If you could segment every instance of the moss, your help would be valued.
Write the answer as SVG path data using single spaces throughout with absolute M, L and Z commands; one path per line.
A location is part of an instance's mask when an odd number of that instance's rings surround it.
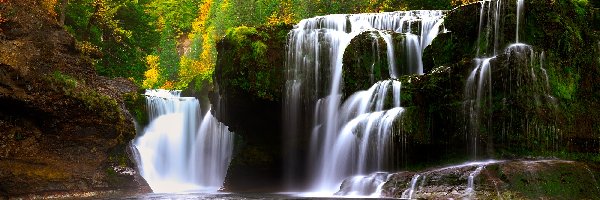
M 133 116 L 140 126 L 146 126 L 149 122 L 147 109 L 146 104 L 146 100 L 144 96 L 145 95 L 139 94 L 136 92 L 132 92 L 130 93 L 124 94 L 124 96 L 123 96 L 126 108 L 130 111 Z
M 76 79 L 68 75 L 66 75 L 62 73 L 59 71 L 55 71 L 52 75 L 52 76 L 56 82 L 57 82 L 63 86 L 65 90 L 71 90 L 77 87 L 77 83 L 78 84 Z
M 264 58 L 265 55 L 267 50 L 267 45 L 260 41 L 256 41 L 252 43 L 252 48 L 253 58 L 257 60 L 264 61 L 262 58 Z
M 217 59 L 217 66 L 215 72 L 214 79 L 218 84 L 220 91 L 224 94 L 241 95 L 245 93 L 256 99 L 262 99 L 272 101 L 280 99 L 283 80 L 284 57 L 286 38 L 286 33 L 292 28 L 288 25 L 274 25 L 272 26 L 250 27 L 243 26 L 227 30 L 226 36 L 218 43 L 217 48 L 219 52 Z
M 227 30 L 225 38 L 235 42 L 239 45 L 242 45 L 248 41 L 249 36 L 255 35 L 259 33 L 258 32 L 255 27 L 240 26 Z
M 586 192 L 592 189 L 592 191 L 596 190 L 594 182 L 587 182 L 591 179 L 580 179 L 583 177 L 589 177 L 588 171 L 584 168 L 566 163 L 557 163 L 550 166 L 539 164 L 534 168 L 542 168 L 533 173 L 528 170 L 518 173 L 518 172 L 510 176 L 511 190 L 517 192 L 530 199 L 544 197 L 554 199 L 572 199 L 570 198 L 580 199 L 587 198 L 590 194 Z M 564 186 L 568 184 L 568 188 Z
M 376 81 L 383 80 L 390 78 L 387 54 L 387 47 L 385 41 L 378 32 L 365 32 L 355 37 L 354 37 L 346 49 L 343 56 L 343 71 L 342 73 L 344 86 L 343 91 L 346 97 L 357 91 L 369 89 Z
M 88 110 L 93 111 L 103 116 L 116 120 L 123 121 L 124 117 L 120 111 L 118 104 L 116 100 L 106 95 L 101 94 L 94 90 L 88 89 L 84 89 L 72 95 L 77 99 L 81 100 L 88 109 Z

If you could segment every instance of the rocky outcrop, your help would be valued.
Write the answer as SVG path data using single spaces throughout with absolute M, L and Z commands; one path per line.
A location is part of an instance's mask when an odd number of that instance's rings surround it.
M 595 111 L 598 89 L 590 83 L 599 81 L 597 76 L 600 64 L 594 58 L 598 51 L 593 45 L 599 40 L 598 28 L 590 25 L 594 11 L 591 4 L 568 1 L 525 1 L 524 11 L 521 23 L 519 42 L 524 44 L 510 45 L 516 42 L 516 2 L 508 2 L 502 5 L 502 18 L 498 23 L 499 31 L 495 35 L 496 42 L 485 33 L 491 29 L 484 24 L 490 20 L 484 15 L 481 35 L 479 31 L 480 22 L 481 2 L 453 9 L 444 20 L 448 32 L 439 35 L 424 52 L 425 69 L 450 67 L 454 73 L 460 73 L 463 78 L 456 81 L 466 81 L 474 68 L 485 60 L 476 58 L 491 57 L 494 50 L 497 55 L 489 60 L 491 73 L 491 88 L 489 106 L 481 111 L 484 116 L 480 119 L 490 125 L 480 126 L 481 138 L 478 142 L 484 151 L 479 152 L 491 156 L 511 156 L 552 151 L 583 152 L 597 152 L 599 143 L 592 124 L 596 124 L 593 118 L 598 115 Z M 459 97 L 465 95 L 465 82 L 458 82 L 460 87 L 444 92 L 445 95 L 454 95 L 460 98 L 447 99 L 447 104 L 458 104 L 465 100 Z M 432 103 L 428 103 L 433 106 L 439 105 L 434 98 Z M 505 130 L 510 130 L 511 134 L 504 134 Z M 586 106 L 586 111 L 578 110 Z M 459 109 L 454 112 L 467 112 Z M 484 7 L 483 12 L 487 12 L 488 8 Z M 469 130 L 457 130 L 464 132 Z
M 348 46 L 343 56 L 343 63 L 344 65 L 342 73 L 344 86 L 343 91 L 345 97 L 349 96 L 355 92 L 361 90 L 366 90 L 379 80 L 390 79 L 389 65 L 386 42 L 378 31 L 366 31 L 354 37 Z
M 463 198 L 474 199 L 597 199 L 600 194 L 600 190 L 595 175 L 586 164 L 571 161 L 555 160 L 536 160 L 532 161 L 524 160 L 522 161 L 508 161 L 473 163 L 418 172 L 401 172 L 390 175 L 387 182 L 382 187 L 382 193 L 383 197 L 403 198 L 412 197 L 412 199 L 459 199 Z
M 228 126 L 236 135 L 236 144 L 232 161 L 227 175 L 225 186 L 228 190 L 242 191 L 250 188 L 257 189 L 266 188 L 271 191 L 281 186 L 280 173 L 282 166 L 281 156 L 282 128 L 282 91 L 284 86 L 285 52 L 286 35 L 292 26 L 286 25 L 276 25 L 256 28 L 250 27 L 240 27 L 229 30 L 224 38 L 217 43 L 218 57 L 213 79 L 216 88 L 210 97 L 212 105 L 212 111 L 217 119 Z
M 84 56 L 74 40 L 56 21 L 38 1 L 29 0 L 21 1 L 12 0 L 3 3 L 0 9 L 0 13 L 11 13 L 1 25 L 0 40 L 0 131 L 0 191 L 0 196 L 18 197 L 54 195 L 79 196 L 76 194 L 92 195 L 99 191 L 140 191 L 148 189 L 147 185 L 137 174 L 127 152 L 128 143 L 136 135 L 131 116 L 125 108 L 123 94 L 136 92 L 136 86 L 126 79 L 110 79 L 97 76 L 90 59 Z

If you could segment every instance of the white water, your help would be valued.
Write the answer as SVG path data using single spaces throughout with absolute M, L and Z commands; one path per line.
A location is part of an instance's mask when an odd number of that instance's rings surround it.
M 326 191 L 336 191 L 338 186 L 343 179 L 353 174 L 365 174 L 383 169 L 393 149 L 392 143 L 389 141 L 392 136 L 394 121 L 402 113 L 404 109 L 400 107 L 389 108 L 389 106 L 384 105 L 387 98 L 392 98 L 393 105 L 400 105 L 400 96 L 393 96 L 394 91 L 399 91 L 400 86 L 400 82 L 396 81 L 383 81 L 377 83 L 368 90 L 358 92 L 349 97 L 348 99 L 341 107 L 340 113 L 338 113 L 339 121 L 344 122 L 342 128 L 339 133 L 330 144 L 332 146 L 323 146 L 322 140 L 317 140 L 317 144 L 313 144 L 313 146 L 318 146 L 324 149 L 318 168 L 315 186 L 320 189 L 326 188 Z M 313 138 L 319 138 L 319 130 L 315 130 Z
M 519 43 L 519 33 L 521 20 L 523 12 L 524 2 L 524 0 L 517 0 L 517 13 L 516 32 L 516 43 Z
M 220 123 L 208 112 L 202 120 L 200 120 L 200 106 L 198 100 L 192 97 L 180 97 L 179 91 L 149 90 L 146 93 L 148 111 L 151 121 L 145 129 L 143 134 L 135 140 L 134 144 L 138 150 L 140 159 L 138 163 L 142 175 L 155 193 L 194 191 L 202 191 L 215 192 L 222 186 L 231 157 L 233 145 L 233 133 L 228 132 L 227 127 Z
M 485 121 L 486 114 L 491 114 L 484 111 L 491 109 L 492 93 L 492 81 L 490 60 L 495 60 L 500 48 L 500 33 L 502 29 L 501 19 L 504 11 L 503 5 L 503 0 L 486 0 L 480 2 L 481 6 L 480 13 L 479 31 L 477 42 L 477 56 L 474 60 L 476 64 L 466 82 L 465 91 L 464 111 L 468 118 L 467 131 L 466 137 L 468 142 L 468 150 L 474 160 L 477 158 L 478 150 L 478 145 L 480 138 L 480 130 L 484 127 L 489 128 L 491 121 Z M 523 0 L 517 0 L 517 4 L 516 41 L 518 41 L 519 23 L 523 10 Z M 489 56 L 480 58 L 479 56 Z M 490 56 L 490 47 L 492 53 Z M 490 46 L 490 42 L 494 45 Z
M 411 180 L 410 187 L 410 188 L 404 191 L 401 197 L 401 198 L 406 199 L 412 199 L 413 195 L 415 191 L 416 185 L 417 184 L 420 177 L 420 174 L 415 174 Z
M 339 191 L 334 195 L 341 195 L 341 196 L 357 198 L 364 197 L 380 197 L 382 187 L 389 178 L 390 174 L 383 172 L 377 172 L 366 176 L 362 175 L 353 176 L 344 181 L 340 187 L 340 191 Z
M 491 78 L 490 62 L 493 58 L 475 59 L 476 66 L 467 79 L 465 90 L 465 109 L 468 114 L 469 120 L 469 127 L 467 137 L 469 145 L 470 145 L 469 152 L 475 158 L 477 154 L 477 145 L 479 137 L 479 129 L 482 122 L 481 122 L 483 115 L 482 109 L 490 105 L 492 81 Z
M 474 180 L 480 173 L 483 169 L 484 169 L 485 165 L 480 165 L 474 171 L 469 174 L 468 180 L 467 187 L 465 191 L 464 196 L 468 197 L 468 199 L 472 199 L 475 191 Z
M 301 134 L 297 130 L 305 130 L 311 132 L 309 165 L 313 191 L 324 191 L 333 193 L 344 178 L 352 175 L 369 173 L 381 169 L 387 153 L 379 154 L 373 152 L 386 151 L 394 119 L 398 117 L 403 109 L 399 107 L 400 83 L 396 81 L 388 81 L 376 83 L 367 91 L 357 92 L 342 104 L 342 58 L 346 47 L 355 36 L 367 30 L 377 30 L 386 43 L 391 78 L 399 76 L 397 66 L 406 66 L 410 69 L 403 70 L 416 74 L 423 74 L 421 55 L 423 50 L 439 34 L 443 15 L 443 11 L 411 11 L 404 12 L 345 15 L 330 15 L 302 20 L 289 34 L 288 39 L 285 105 L 285 138 L 298 138 Z M 395 60 L 392 36 L 385 31 L 405 33 L 406 60 Z M 383 99 L 392 97 L 398 100 L 391 105 L 384 106 Z M 292 168 L 291 164 L 296 162 L 293 157 L 288 157 L 286 169 Z M 369 149 L 375 144 L 379 145 L 377 149 Z M 285 143 L 288 148 L 295 145 Z M 410 30 L 415 27 L 421 27 L 416 30 Z M 367 100 L 380 103 L 368 103 Z M 294 150 L 287 149 L 288 154 Z

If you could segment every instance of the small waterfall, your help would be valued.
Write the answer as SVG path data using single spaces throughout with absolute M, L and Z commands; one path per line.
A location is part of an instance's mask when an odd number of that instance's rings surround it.
M 519 43 L 519 33 L 521 20 L 523 12 L 524 2 L 524 0 L 517 0 L 517 14 L 516 31 L 515 36 L 516 34 L 516 43 Z
M 347 179 L 341 184 L 340 189 L 335 195 L 351 197 L 379 197 L 381 193 L 381 189 L 383 185 L 390 178 L 390 174 L 383 172 L 377 172 L 366 176 L 360 175 L 351 177 Z
M 464 196 L 468 198 L 469 199 L 473 199 L 473 196 L 475 191 L 474 180 L 480 173 L 483 169 L 484 169 L 485 165 L 480 165 L 474 171 L 469 174 L 468 179 L 467 187 L 465 191 Z
M 494 58 L 475 59 L 476 66 L 467 79 L 465 90 L 465 109 L 468 114 L 469 120 L 469 126 L 467 138 L 471 147 L 469 151 L 474 159 L 477 154 L 477 146 L 479 135 L 479 131 L 484 112 L 483 108 L 489 108 L 491 105 L 491 92 L 492 82 L 491 78 L 490 61 Z
M 471 154 L 473 158 L 477 158 L 479 137 L 481 130 L 489 130 L 491 126 L 492 98 L 492 68 L 490 61 L 497 59 L 498 52 L 500 51 L 500 41 L 502 37 L 500 33 L 503 29 L 502 18 L 505 11 L 503 0 L 487 0 L 481 2 L 479 29 L 477 44 L 477 58 L 475 58 L 475 66 L 466 82 L 465 91 L 464 112 L 468 118 L 467 131 L 468 150 Z M 510 52 L 521 52 L 523 44 L 519 44 L 519 31 L 520 23 L 524 10 L 524 0 L 517 0 L 516 21 L 516 30 L 515 39 L 517 43 L 513 44 L 506 48 L 504 53 L 510 55 Z M 533 59 L 531 59 L 531 76 L 535 78 L 535 74 L 533 68 Z M 488 134 L 488 145 L 492 145 L 493 142 L 490 134 Z M 493 54 L 489 55 L 490 47 Z M 481 58 L 478 56 L 490 56 Z M 513 81 L 512 78 L 506 82 Z M 545 69 L 541 68 L 545 74 Z M 488 45 L 491 41 L 492 46 Z M 518 77 L 514 78 L 519 81 Z
M 416 185 L 417 184 L 420 177 L 420 174 L 415 174 L 411 180 L 410 187 L 409 189 L 405 190 L 402 194 L 401 198 L 406 199 L 412 199 L 412 197 L 415 191 Z
M 376 30 L 386 43 L 391 78 L 398 77 L 400 70 L 407 71 L 411 74 L 422 74 L 423 70 L 421 57 L 423 50 L 438 35 L 443 19 L 443 11 L 408 11 L 398 12 L 344 15 L 329 15 L 302 20 L 288 35 L 286 66 L 286 91 L 284 101 L 286 138 L 298 138 L 311 132 L 309 164 L 313 190 L 333 192 L 343 179 L 354 174 L 364 174 L 381 169 L 383 160 L 378 152 L 382 152 L 388 145 L 393 122 L 403 111 L 399 104 L 400 82 L 396 81 L 377 82 L 370 90 L 355 93 L 343 104 L 342 83 L 342 59 L 344 51 L 354 37 L 365 31 Z M 394 59 L 394 40 L 388 32 L 405 33 L 406 60 Z M 384 99 L 392 97 L 398 100 L 391 105 L 385 105 Z M 286 169 L 292 168 L 291 164 L 296 163 L 293 156 L 288 158 Z M 379 149 L 368 150 L 375 144 L 380 144 Z M 296 144 L 284 144 L 291 148 Z M 399 65 L 409 69 L 398 69 Z M 367 103 L 369 99 L 376 103 Z M 287 154 L 294 150 L 286 150 Z
M 145 129 L 143 134 L 136 139 L 134 143 L 140 154 L 139 167 L 143 176 L 154 192 L 160 193 L 167 192 L 198 191 L 196 190 L 215 192 L 222 186 L 231 157 L 233 145 L 233 133 L 229 132 L 227 127 L 216 120 L 209 112 L 200 121 L 200 105 L 197 99 L 190 97 L 180 97 L 180 91 L 148 90 L 146 94 L 150 123 Z

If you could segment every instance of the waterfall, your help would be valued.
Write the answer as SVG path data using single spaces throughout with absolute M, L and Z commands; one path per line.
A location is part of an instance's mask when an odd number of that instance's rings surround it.
M 410 188 L 404 191 L 401 197 L 401 198 L 406 199 L 412 199 L 413 195 L 415 191 L 416 185 L 417 184 L 420 177 L 420 174 L 415 174 L 411 180 L 410 187 Z
M 376 30 L 386 43 L 390 74 L 392 78 L 399 76 L 399 70 L 407 71 L 411 74 L 424 74 L 421 60 L 423 49 L 439 34 L 443 19 L 443 11 L 408 11 L 400 12 L 343 15 L 339 14 L 318 17 L 302 20 L 288 35 L 286 67 L 286 91 L 284 100 L 285 112 L 285 138 L 291 138 L 293 142 L 310 133 L 309 172 L 312 179 L 312 190 L 317 191 L 327 191 L 333 193 L 345 177 L 355 174 L 365 174 L 382 169 L 391 145 L 390 140 L 394 120 L 404 111 L 400 106 L 400 81 L 390 80 L 377 82 L 368 90 L 353 94 L 344 102 L 342 91 L 342 58 L 346 48 L 354 37 L 365 31 Z M 406 61 L 394 58 L 394 40 L 388 32 L 405 34 Z M 286 157 L 289 168 L 296 158 Z M 384 104 L 385 98 L 395 102 L 391 105 Z M 410 69 L 397 69 L 397 66 L 405 66 Z M 291 155 L 294 150 L 288 149 L 286 154 Z M 286 143 L 286 147 L 290 148 L 295 145 Z
M 557 132 L 553 125 L 545 125 L 541 128 L 536 126 L 539 122 L 523 116 L 528 113 L 506 113 L 509 117 L 503 121 L 492 121 L 494 114 L 499 109 L 511 110 L 508 107 L 514 94 L 525 94 L 529 96 L 518 102 L 533 107 L 538 113 L 552 111 L 555 107 L 555 98 L 550 95 L 550 88 L 547 71 L 544 67 L 545 57 L 544 52 L 538 53 L 529 45 L 520 43 L 519 33 L 525 5 L 524 0 L 515 0 L 516 8 L 516 24 L 515 43 L 509 44 L 501 50 L 499 45 L 503 43 L 503 37 L 500 33 L 504 22 L 501 23 L 506 6 L 513 2 L 506 2 L 502 0 L 480 2 L 481 8 L 480 12 L 479 35 L 477 46 L 477 56 L 474 60 L 474 68 L 466 81 L 464 97 L 464 111 L 467 118 L 466 137 L 468 144 L 467 148 L 475 160 L 478 154 L 478 145 L 481 141 L 483 132 L 487 132 L 486 137 L 487 151 L 493 151 L 494 142 L 491 131 L 494 131 L 492 124 L 502 124 L 502 139 L 510 138 L 508 130 L 514 130 L 521 127 L 513 127 L 512 120 L 520 120 L 527 126 L 531 123 L 537 127 L 524 127 L 524 131 L 528 136 L 532 132 L 538 132 L 542 131 L 549 134 Z M 522 117 L 514 117 L 524 119 L 513 119 L 513 115 Z M 499 99 L 503 102 L 491 102 Z M 552 145 L 556 145 L 553 136 Z M 543 110 L 546 105 L 550 110 Z M 502 105 L 503 107 L 496 107 L 492 105 Z M 494 52 L 490 56 L 489 52 Z
M 500 32 L 502 29 L 501 18 L 503 14 L 503 0 L 487 0 L 479 2 L 481 6 L 478 38 L 476 43 L 477 49 L 477 56 L 474 60 L 475 66 L 466 81 L 464 97 L 465 97 L 464 106 L 464 111 L 467 118 L 466 139 L 467 137 L 467 148 L 472 158 L 477 159 L 478 147 L 480 132 L 483 126 L 488 130 L 492 121 L 485 120 L 487 115 L 491 114 L 490 111 L 492 104 L 492 71 L 490 61 L 497 57 L 500 43 Z M 519 21 L 522 10 L 522 6 L 517 6 L 517 33 L 518 31 Z M 523 2 L 521 0 L 517 0 L 519 5 Z M 489 46 L 490 40 L 493 45 Z M 493 53 L 489 54 L 490 48 Z M 518 40 L 518 33 L 515 38 Z M 488 57 L 479 57 L 481 56 L 490 56 Z
M 340 187 L 340 191 L 337 192 L 336 195 L 341 195 L 349 197 L 380 197 L 381 191 L 383 186 L 388 179 L 391 175 L 387 173 L 383 172 L 376 172 L 366 176 L 364 175 L 359 175 L 351 177 L 344 181 Z
M 519 43 L 519 33 L 521 20 L 524 4 L 524 0 L 517 0 L 517 12 L 516 31 L 515 36 L 516 34 L 516 43 Z
M 167 192 L 198 191 L 216 191 L 222 186 L 233 149 L 233 133 L 229 132 L 227 127 L 216 120 L 209 111 L 200 121 L 200 105 L 197 99 L 190 97 L 180 97 L 180 91 L 154 90 L 149 90 L 145 93 L 150 121 L 143 134 L 136 139 L 134 143 L 140 154 L 139 167 L 143 176 L 154 192 L 160 193 Z
M 469 76 L 466 82 L 465 93 L 466 100 L 465 103 L 465 109 L 468 114 L 469 119 L 468 123 L 469 127 L 467 136 L 468 142 L 471 148 L 469 150 L 472 156 L 476 158 L 477 152 L 477 146 L 479 135 L 479 131 L 484 112 L 484 108 L 491 106 L 491 92 L 492 82 L 491 78 L 490 61 L 494 58 L 475 59 L 476 66 Z

